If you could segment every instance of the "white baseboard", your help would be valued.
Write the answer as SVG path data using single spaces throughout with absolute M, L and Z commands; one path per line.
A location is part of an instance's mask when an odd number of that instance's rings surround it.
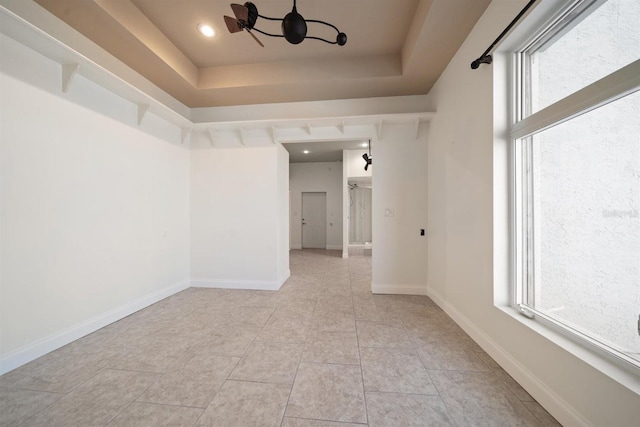
M 473 322 L 462 313 L 446 301 L 440 294 L 429 288 L 427 294 L 437 305 L 441 308 L 492 357 L 514 378 L 539 402 L 544 404 L 546 410 L 565 425 L 590 426 L 591 424 L 560 396 L 543 382 L 502 347 L 498 344 Z
M 392 285 L 376 284 L 372 284 L 372 293 L 377 294 L 391 294 L 414 295 L 427 295 L 427 286 L 409 285 Z
M 203 288 L 224 289 L 262 290 L 278 291 L 288 276 L 288 274 L 284 280 L 282 278 L 272 281 L 262 281 L 240 280 L 229 280 L 207 279 L 196 279 L 191 281 L 191 287 Z
M 118 307 L 106 313 L 95 316 L 82 323 L 78 324 L 67 329 L 44 338 L 12 352 L 0 359 L 0 375 L 1 375 L 27 363 L 104 327 L 189 287 L 189 282 L 185 281 Z
M 341 245 L 326 245 L 325 249 L 328 250 L 343 250 L 343 246 Z M 303 249 L 302 246 L 302 244 L 296 244 L 290 244 L 290 250 L 299 250 Z

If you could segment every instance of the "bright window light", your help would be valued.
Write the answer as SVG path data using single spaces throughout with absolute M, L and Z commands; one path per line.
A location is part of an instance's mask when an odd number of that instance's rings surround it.
M 513 212 L 514 285 L 513 292 L 515 306 L 525 315 L 576 338 L 637 372 L 640 367 L 640 171 L 640 77 L 640 36 L 636 20 L 640 13 L 640 2 L 624 0 L 578 0 L 567 4 L 553 24 L 543 28 L 530 44 L 516 54 L 518 69 L 513 75 L 518 81 L 518 101 L 514 108 L 520 110 L 518 119 L 512 128 Z

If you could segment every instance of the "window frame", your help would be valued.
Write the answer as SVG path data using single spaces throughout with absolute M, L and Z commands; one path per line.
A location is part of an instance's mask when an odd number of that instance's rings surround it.
M 640 374 L 640 362 L 576 329 L 557 320 L 528 305 L 526 294 L 531 302 L 534 286 L 534 245 L 532 229 L 534 222 L 532 207 L 533 184 L 531 180 L 530 165 L 533 135 L 582 115 L 640 90 L 640 59 L 533 113 L 528 110 L 527 97 L 531 95 L 527 77 L 529 54 L 560 38 L 607 0 L 575 0 L 558 10 L 525 41 L 519 48 L 511 50 L 511 87 L 514 92 L 511 98 L 511 126 L 508 137 L 509 147 L 510 189 L 509 212 L 511 224 L 510 231 L 510 304 L 519 313 L 563 335 L 635 374 Z

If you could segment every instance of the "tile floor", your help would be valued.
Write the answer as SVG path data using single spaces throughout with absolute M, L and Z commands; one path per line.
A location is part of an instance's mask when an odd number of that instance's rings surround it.
M 0 377 L 0 426 L 284 426 L 289 427 L 328 426 L 555 426 L 560 425 L 443 312 L 427 297 L 401 296 L 379 296 L 370 294 L 371 258 L 361 251 L 344 260 L 333 251 L 293 251 L 291 255 L 291 277 L 279 292 L 201 289 L 188 289 Z

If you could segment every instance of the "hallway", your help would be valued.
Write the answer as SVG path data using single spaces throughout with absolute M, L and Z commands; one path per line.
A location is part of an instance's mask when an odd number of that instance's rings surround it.
M 192 425 L 213 426 L 351 426 L 504 425 L 551 426 L 559 425 L 428 297 L 371 295 L 371 257 L 361 252 L 342 260 L 339 251 L 301 250 L 291 252 L 291 278 L 276 292 L 190 288 L 0 377 L 0 426 L 82 426 L 93 425 L 126 426 Z

